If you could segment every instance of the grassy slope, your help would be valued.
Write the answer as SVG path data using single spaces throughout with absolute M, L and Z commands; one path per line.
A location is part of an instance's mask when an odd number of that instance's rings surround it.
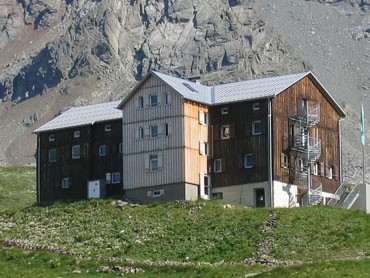
M 9 270 L 17 271 L 20 276 L 29 277 L 36 268 L 42 277 L 64 276 L 79 268 L 85 276 L 101 275 L 95 271 L 100 267 L 112 263 L 107 261 L 107 257 L 131 258 L 146 271 L 136 277 L 243 277 L 246 273 L 262 271 L 261 277 L 295 277 L 311 273 L 316 277 L 343 276 L 366 277 L 370 270 L 370 263 L 365 257 L 370 255 L 370 216 L 360 211 L 348 211 L 340 208 L 322 207 L 287 209 L 277 209 L 278 223 L 274 231 L 274 246 L 271 253 L 276 259 L 303 260 L 304 264 L 299 266 L 270 269 L 260 266 L 247 266 L 233 265 L 224 267 L 160 266 L 149 266 L 147 260 L 160 261 L 206 262 L 233 261 L 239 262 L 253 254 L 257 245 L 263 238 L 259 231 L 263 222 L 272 210 L 268 209 L 224 208 L 220 202 L 207 202 L 160 204 L 147 206 L 133 206 L 117 207 L 113 200 L 95 200 L 70 203 L 58 203 L 44 207 L 31 205 L 35 195 L 30 182 L 34 183 L 34 173 L 28 168 L 0 168 L 0 179 L 1 197 L 11 201 L 0 204 L 0 239 L 21 240 L 26 244 L 44 245 L 74 252 L 86 256 L 100 256 L 99 260 L 79 259 L 43 252 L 26 251 L 0 246 L 0 277 L 6 277 Z M 13 197 L 17 192 L 13 185 L 13 180 L 17 180 L 19 191 L 26 191 L 25 197 Z M 347 261 L 337 261 L 338 257 Z M 346 260 L 348 256 L 354 260 Z M 117 274 L 111 272 L 108 276 Z

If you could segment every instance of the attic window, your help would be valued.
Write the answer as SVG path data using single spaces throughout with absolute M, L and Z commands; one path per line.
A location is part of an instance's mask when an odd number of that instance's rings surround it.
M 51 142 L 55 141 L 55 134 L 50 134 L 49 137 L 49 142 Z
M 198 93 L 199 92 L 190 85 L 191 84 L 183 83 L 184 86 L 193 92 L 194 92 Z

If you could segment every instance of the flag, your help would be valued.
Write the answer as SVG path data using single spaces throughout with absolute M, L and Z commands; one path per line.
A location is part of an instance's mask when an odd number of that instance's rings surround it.
M 361 137 L 361 141 L 362 145 L 366 146 L 365 145 L 365 117 L 364 112 L 363 105 L 361 102 L 361 106 L 360 121 L 360 127 Z

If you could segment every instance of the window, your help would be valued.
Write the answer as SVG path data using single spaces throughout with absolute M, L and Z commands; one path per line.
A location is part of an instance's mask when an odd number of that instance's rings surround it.
M 158 96 L 156 95 L 151 95 L 150 98 L 150 107 L 157 107 L 158 105 Z
M 319 162 L 313 162 L 315 163 L 311 164 L 312 165 L 312 169 L 311 170 L 313 175 L 318 175 L 319 173 Z
M 244 165 L 243 163 L 245 169 L 246 168 L 251 168 L 255 166 L 256 164 L 256 159 L 254 155 L 252 154 L 245 154 L 243 157 Z
M 333 179 L 333 166 L 329 165 L 328 164 L 326 171 L 326 178 L 331 179 Z
M 105 145 L 100 145 L 99 148 L 99 156 L 103 156 L 107 155 L 107 146 Z
M 138 99 L 138 108 L 143 109 L 144 107 L 144 97 L 140 96 Z
M 158 136 L 158 126 L 155 125 L 150 127 L 150 132 L 151 138 L 157 138 Z
M 288 168 L 289 166 L 289 158 L 287 154 L 283 153 L 281 153 L 281 167 L 284 168 Z
M 259 121 L 253 121 L 252 124 L 252 133 L 253 135 L 257 135 L 262 133 L 262 123 L 259 119 Z
M 230 137 L 230 126 L 228 125 L 223 125 L 225 126 L 221 126 L 221 139 L 229 139 Z
M 138 132 L 137 135 L 137 139 L 144 139 L 144 128 L 143 127 L 139 127 L 137 131 Z
M 297 162 L 298 171 L 303 172 L 305 171 L 304 164 L 302 159 L 298 159 Z
M 260 103 L 253 103 L 252 105 L 252 109 L 255 110 L 253 111 L 260 110 Z
M 200 154 L 203 155 L 209 155 L 209 144 L 206 142 L 201 141 L 199 142 Z
M 122 155 L 123 151 L 123 143 L 120 143 L 119 146 L 119 153 L 121 153 Z
M 159 189 L 161 190 L 157 190 L 153 191 L 154 192 L 149 191 L 148 190 L 147 195 L 149 197 L 155 197 L 153 198 L 157 197 L 161 197 L 160 196 L 164 195 L 164 189 Z M 149 193 L 150 192 L 150 196 Z
M 49 162 L 56 162 L 57 159 L 56 154 L 57 156 L 56 150 L 54 147 L 53 149 L 49 149 L 49 153 L 48 154 L 49 158 Z
M 105 132 L 107 132 L 111 131 L 111 124 L 106 124 L 105 127 Z
M 169 93 L 165 93 L 165 105 L 169 105 L 171 102 L 171 94 Z
M 111 180 L 112 176 L 111 178 L 111 173 L 106 173 L 106 179 L 105 177 L 106 181 L 106 184 L 111 184 Z
M 62 183 L 61 185 L 62 189 L 65 189 L 70 188 L 71 184 L 71 179 L 68 177 L 66 177 L 62 179 Z
M 221 172 L 222 170 L 222 166 L 221 159 L 215 159 L 213 164 L 214 172 L 217 173 Z
M 76 131 L 74 131 L 74 138 L 80 138 L 80 131 L 78 130 Z
M 113 184 L 120 183 L 121 181 L 121 177 L 120 172 L 114 172 L 116 173 L 112 173 L 112 182 Z
M 200 110 L 199 113 L 199 123 L 203 125 L 207 125 L 208 123 L 208 113 Z
M 223 193 L 221 192 L 214 192 L 216 193 L 212 193 L 212 199 L 223 199 Z
M 204 175 L 203 178 L 204 191 L 204 195 L 209 197 L 210 195 L 210 177 L 208 175 Z
M 150 171 L 157 171 L 159 169 L 158 156 L 159 155 L 150 155 L 149 157 Z
M 170 128 L 168 123 L 165 123 L 164 128 L 165 132 L 165 136 L 169 136 L 170 132 Z
M 55 134 L 50 134 L 49 137 L 49 142 L 51 142 L 55 141 Z
M 76 159 L 80 158 L 80 145 L 76 145 L 72 146 L 72 159 Z
M 221 110 L 221 114 L 224 115 L 228 114 L 229 110 L 228 111 L 228 107 L 222 107 Z

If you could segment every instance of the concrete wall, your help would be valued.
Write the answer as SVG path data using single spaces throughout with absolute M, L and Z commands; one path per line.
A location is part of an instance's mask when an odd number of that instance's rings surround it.
M 255 190 L 264 188 L 265 192 L 265 205 L 270 207 L 270 190 L 267 182 L 262 182 L 260 183 L 249 184 L 237 185 L 222 187 L 212 188 L 212 196 L 216 193 L 222 193 L 224 201 L 231 204 L 239 204 L 244 205 L 250 207 L 256 207 Z
M 139 188 L 126 190 L 124 196 L 130 200 L 141 203 L 165 202 L 169 201 L 182 200 L 186 200 L 193 201 L 198 199 L 198 186 L 190 184 L 180 183 L 170 184 L 164 185 L 154 186 L 143 188 Z
M 290 184 L 274 181 L 273 184 L 273 196 L 274 200 L 273 205 L 275 207 L 288 207 L 297 206 L 299 205 L 297 195 L 298 193 L 297 186 Z
M 359 209 L 364 210 L 367 212 L 365 213 L 370 213 L 370 184 L 366 184 L 368 183 L 364 184 L 360 184 L 358 185 L 360 190 L 359 196 L 358 198 L 352 207 L 352 209 Z

